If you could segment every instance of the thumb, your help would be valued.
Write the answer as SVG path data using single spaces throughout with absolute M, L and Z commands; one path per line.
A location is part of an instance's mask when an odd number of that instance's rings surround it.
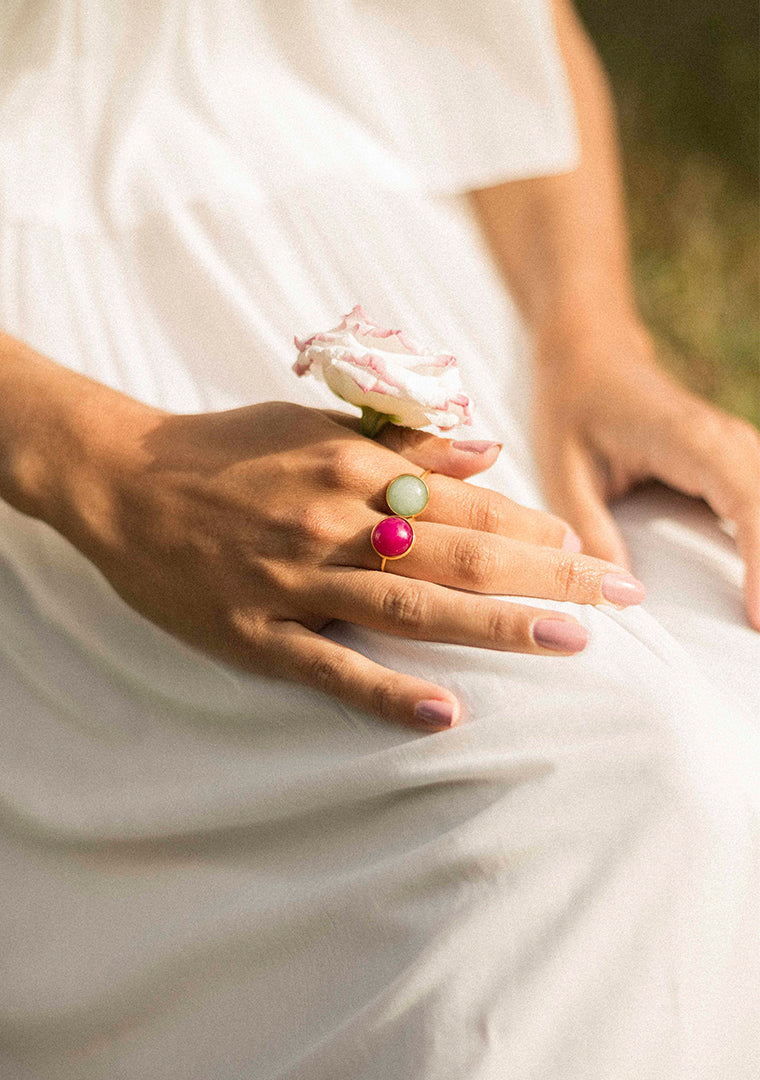
M 581 538 L 583 552 L 631 570 L 630 556 L 619 528 L 605 503 L 603 482 L 588 452 L 578 445 L 565 443 L 550 476 L 545 476 L 545 485 L 551 508 L 571 524 Z
M 451 440 L 397 425 L 389 424 L 380 433 L 376 441 L 391 449 L 419 467 L 460 479 L 464 479 L 484 471 L 494 464 L 502 447 L 501 443 L 489 441 Z

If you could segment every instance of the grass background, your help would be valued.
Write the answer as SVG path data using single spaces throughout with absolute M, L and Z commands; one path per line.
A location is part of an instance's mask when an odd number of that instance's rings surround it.
M 725 408 L 760 425 L 760 109 L 759 105 L 760 17 L 756 0 L 668 0 L 575 0 L 577 8 L 604 61 L 615 93 L 622 144 L 637 293 L 645 319 L 658 339 L 662 363 L 698 391 Z

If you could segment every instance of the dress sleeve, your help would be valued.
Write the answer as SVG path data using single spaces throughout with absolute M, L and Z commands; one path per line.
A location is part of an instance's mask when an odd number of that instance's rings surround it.
M 327 0 L 312 0 L 299 9 L 302 17 L 289 25 L 298 35 L 308 26 L 309 38 L 303 40 L 298 62 L 301 74 L 355 120 L 426 189 L 439 192 L 457 192 L 515 179 L 567 171 L 577 164 L 579 151 L 576 121 L 568 80 L 557 40 L 549 0 Z

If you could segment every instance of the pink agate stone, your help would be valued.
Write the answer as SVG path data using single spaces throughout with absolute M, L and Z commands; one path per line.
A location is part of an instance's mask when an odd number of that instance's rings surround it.
M 414 531 L 410 522 L 402 518 L 393 516 L 384 518 L 373 529 L 371 536 L 371 543 L 375 551 L 383 558 L 394 559 L 403 556 L 410 550 L 414 540 Z

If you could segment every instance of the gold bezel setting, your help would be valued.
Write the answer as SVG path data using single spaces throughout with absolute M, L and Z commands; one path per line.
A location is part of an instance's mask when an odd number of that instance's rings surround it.
M 402 517 L 406 520 L 411 521 L 426 509 L 430 499 L 430 489 L 425 479 L 431 470 L 426 470 L 420 477 L 415 474 L 407 473 L 399 474 L 390 481 L 387 486 L 385 492 L 385 501 L 393 516 Z M 414 515 L 402 515 L 395 510 L 389 501 L 388 494 L 391 487 L 396 481 L 408 475 L 416 480 L 421 481 L 427 494 L 425 502 L 421 509 Z
M 412 549 L 416 541 L 416 534 L 411 520 L 396 514 L 384 516 L 373 528 L 370 539 L 371 546 L 377 555 L 384 561 L 395 561 L 405 557 Z M 375 530 L 383 521 L 388 520 L 391 516 L 407 522 L 412 532 L 412 538 L 408 548 L 404 552 L 399 555 L 393 556 L 385 555 L 376 548 L 374 542 L 373 538 Z
M 380 570 L 384 572 L 386 562 L 401 559 L 407 556 L 413 548 L 416 541 L 416 535 L 413 525 L 414 519 L 426 509 L 430 498 L 430 488 L 425 479 L 432 471 L 428 469 L 420 476 L 409 473 L 399 474 L 390 481 L 385 490 L 385 501 L 392 514 L 385 516 L 381 521 L 388 520 L 389 517 L 394 517 L 404 521 L 409 525 L 412 535 L 411 542 L 406 550 L 402 554 L 394 556 L 384 555 L 376 548 L 374 541 L 375 530 L 381 522 L 376 523 L 372 530 L 370 537 L 371 546 L 381 560 Z M 427 498 L 423 507 L 414 515 L 406 516 L 396 513 L 393 509 L 388 499 L 388 492 L 392 484 L 402 476 L 410 476 L 422 481 L 427 493 Z

